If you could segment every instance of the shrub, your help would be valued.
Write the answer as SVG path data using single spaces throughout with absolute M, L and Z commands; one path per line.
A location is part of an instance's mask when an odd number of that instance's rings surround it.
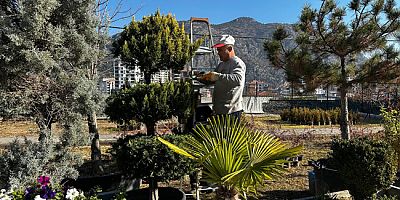
M 393 183 L 397 169 L 395 161 L 395 155 L 393 149 L 385 141 L 372 140 L 365 138 L 358 138 L 351 140 L 343 140 L 339 139 L 333 140 L 331 147 L 331 152 L 329 156 L 329 162 L 333 168 L 337 169 L 350 193 L 357 199 L 365 199 L 370 198 L 379 190 L 387 188 Z
M 127 124 L 131 120 L 144 123 L 147 126 L 147 135 L 156 135 L 154 128 L 157 121 L 171 118 L 173 115 L 178 117 L 181 122 L 184 122 L 193 113 L 195 100 L 192 85 L 188 82 L 177 82 L 172 81 L 162 84 L 156 83 L 148 84 L 138 84 L 131 88 L 126 89 L 112 95 L 107 100 L 107 105 L 104 112 L 109 116 L 111 120 L 121 124 L 123 123 Z
M 116 162 L 118 167 L 122 173 L 128 177 L 135 178 L 141 178 L 149 180 L 149 187 L 151 192 L 151 196 L 156 195 L 158 186 L 156 182 L 178 179 L 185 175 L 194 171 L 194 162 L 187 158 L 178 154 L 176 154 L 171 151 L 164 145 L 155 138 L 157 137 L 138 135 L 130 136 L 120 139 L 112 145 L 111 153 Z M 189 136 L 181 135 L 164 135 L 163 138 L 182 144 Z
M 383 115 L 384 122 L 385 136 L 385 140 L 389 142 L 391 144 L 395 151 L 397 156 L 397 166 L 400 167 L 400 114 L 396 109 L 388 110 L 382 107 L 381 112 L 382 117 Z
M 25 142 L 22 144 L 17 141 L 13 142 L 7 146 L 5 152 L 0 155 L 0 188 L 10 188 L 17 189 L 26 188 L 30 184 L 36 180 L 36 178 L 42 175 L 51 176 L 55 182 L 59 182 L 65 178 L 75 178 L 78 176 L 78 172 L 75 167 L 82 164 L 82 159 L 76 155 L 69 152 L 64 148 L 56 146 L 52 143 L 46 144 L 41 144 L 32 142 L 25 139 Z
M 282 121 L 288 121 L 295 124 L 307 124 L 311 125 L 316 124 L 325 124 L 323 125 L 332 124 L 338 124 L 339 122 L 340 110 L 339 108 L 328 110 L 317 109 L 301 108 L 293 108 L 289 109 L 284 109 L 281 114 L 281 117 Z M 358 113 L 353 112 L 349 112 L 349 120 L 352 124 L 356 124 L 360 121 L 361 117 Z
M 174 141 L 170 142 L 162 138 L 157 138 L 174 151 L 180 154 L 192 159 L 204 168 L 202 170 L 204 180 L 210 183 L 218 185 L 218 189 L 216 193 L 217 199 L 237 199 L 239 193 L 256 193 L 257 188 L 265 183 L 265 180 L 270 180 L 279 176 L 284 172 L 283 164 L 288 162 L 286 159 L 298 155 L 301 151 L 301 146 L 291 148 L 274 136 L 270 134 L 262 132 L 249 128 L 248 124 L 239 122 L 228 116 L 216 116 L 208 119 L 207 125 L 201 124 L 195 127 L 193 136 L 184 141 L 183 147 L 178 147 L 183 144 Z
M 119 140 L 115 143 L 112 146 L 111 154 L 116 161 L 117 165 L 121 172 L 132 178 L 146 178 L 144 179 L 152 178 L 158 181 L 165 181 L 173 179 L 178 179 L 192 171 L 194 166 L 192 161 L 171 151 L 164 145 L 159 142 L 155 137 L 139 135 L 135 135 L 133 136 L 129 136 Z M 181 135 L 166 135 L 162 137 L 174 141 L 177 143 L 181 143 L 189 136 Z

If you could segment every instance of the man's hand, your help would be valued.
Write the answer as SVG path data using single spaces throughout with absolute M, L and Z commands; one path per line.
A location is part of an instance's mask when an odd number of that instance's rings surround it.
M 218 80 L 220 75 L 219 73 L 215 72 L 209 72 L 205 74 L 201 77 L 202 80 L 214 82 Z

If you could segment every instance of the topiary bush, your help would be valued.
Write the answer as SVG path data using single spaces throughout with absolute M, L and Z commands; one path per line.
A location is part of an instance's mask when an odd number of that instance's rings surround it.
M 373 140 L 365 138 L 357 138 L 352 140 L 348 140 L 336 139 L 332 141 L 331 150 L 329 157 L 329 163 L 330 167 L 337 169 L 345 184 L 354 198 L 356 199 L 365 199 L 372 198 L 375 193 L 379 190 L 387 188 L 393 183 L 396 176 L 395 175 L 397 171 L 396 159 L 394 151 L 389 144 L 384 141 Z
M 177 82 L 172 81 L 161 84 L 160 83 L 142 84 L 136 84 L 134 87 L 122 90 L 117 93 L 111 95 L 107 100 L 107 105 L 104 112 L 109 116 L 111 120 L 121 124 L 125 123 L 126 125 L 131 120 L 144 123 L 146 126 L 148 135 L 156 135 L 155 126 L 156 122 L 170 118 L 173 116 L 177 116 L 182 123 L 183 121 L 193 114 L 195 100 L 191 83 L 182 81 Z
M 149 182 L 149 187 L 153 190 L 157 190 L 157 182 L 172 180 L 178 179 L 194 170 L 194 162 L 190 159 L 170 151 L 168 147 L 164 145 L 152 136 L 134 135 L 116 140 L 118 141 L 112 145 L 111 154 L 116 161 L 118 167 L 125 176 L 132 178 L 147 179 Z M 161 137 L 169 141 L 173 141 L 178 144 L 182 144 L 190 136 L 184 135 L 165 135 Z

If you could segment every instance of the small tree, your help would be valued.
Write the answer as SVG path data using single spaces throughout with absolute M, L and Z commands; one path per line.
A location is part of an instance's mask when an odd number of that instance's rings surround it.
M 170 14 L 162 16 L 158 10 L 154 15 L 145 16 L 141 22 L 136 22 L 134 18 L 121 34 L 119 38 L 114 44 L 114 52 L 116 56 L 120 56 L 123 62 L 127 62 L 130 66 L 134 66 L 138 65 L 140 69 L 144 74 L 144 79 L 146 84 L 151 83 L 151 75 L 157 72 L 161 69 L 167 69 L 177 71 L 182 70 L 184 65 L 190 60 L 199 46 L 200 46 L 201 40 L 199 40 L 192 44 L 187 34 L 185 33 L 183 23 L 181 28 L 173 15 Z
M 400 12 L 395 8 L 396 4 L 394 0 L 352 0 L 348 6 L 349 15 L 353 17 L 350 21 L 344 19 L 347 13 L 345 8 L 338 7 L 333 0 L 323 0 L 319 10 L 313 9 L 309 6 L 304 7 L 301 15 L 296 38 L 296 42 L 299 46 L 295 47 L 296 50 L 286 51 L 284 49 L 283 41 L 289 37 L 288 34 L 275 37 L 273 43 L 275 48 L 266 48 L 269 54 L 276 55 L 276 58 L 286 58 L 283 60 L 299 59 L 305 61 L 311 60 L 314 65 L 304 65 L 305 70 L 311 70 L 311 74 L 304 77 L 313 77 L 312 81 L 307 79 L 304 81 L 309 85 L 323 85 L 327 83 L 338 86 L 341 97 L 341 108 L 340 125 L 342 138 L 349 139 L 350 137 L 349 131 L 348 104 L 347 95 L 348 91 L 354 84 L 372 81 L 385 81 L 398 77 L 399 73 L 398 67 L 399 63 L 397 58 L 398 54 L 392 46 L 387 45 L 386 39 L 400 28 Z M 305 55 L 307 56 L 298 57 L 285 53 L 292 51 L 297 55 Z M 304 70 L 300 70 L 301 75 L 306 74 Z
M 169 98 L 173 93 L 169 86 L 174 83 L 171 82 L 167 84 L 152 83 L 148 85 L 144 84 L 139 84 L 132 88 L 129 88 L 111 96 L 108 100 L 105 112 L 110 118 L 111 120 L 121 122 L 127 122 L 132 119 L 139 122 L 143 122 L 146 126 L 148 135 L 155 135 L 155 125 L 157 121 L 170 118 L 172 115 L 169 104 Z

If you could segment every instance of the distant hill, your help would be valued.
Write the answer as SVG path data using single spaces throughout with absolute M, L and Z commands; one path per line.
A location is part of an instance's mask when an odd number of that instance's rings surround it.
M 283 71 L 275 68 L 271 66 L 267 58 L 266 53 L 263 49 L 263 44 L 265 40 L 271 38 L 273 33 L 278 26 L 286 26 L 291 30 L 292 24 L 286 24 L 272 23 L 264 24 L 259 22 L 252 18 L 246 17 L 241 17 L 231 21 L 220 24 L 211 24 L 212 33 L 215 37 L 213 39 L 215 44 L 223 34 L 229 34 L 236 38 L 235 49 L 236 55 L 240 57 L 245 62 L 247 67 L 246 76 L 246 81 L 249 82 L 255 79 L 264 81 L 274 88 L 281 87 L 285 79 Z M 195 62 L 195 66 L 210 66 L 210 59 L 206 56 Z M 199 34 L 204 34 L 207 32 L 207 28 L 198 24 L 194 28 L 194 33 Z M 190 25 L 189 21 L 184 21 L 185 31 L 189 33 L 190 31 Z M 118 35 L 114 35 L 111 39 L 115 39 Z M 218 61 L 218 56 L 216 56 L 216 57 Z

